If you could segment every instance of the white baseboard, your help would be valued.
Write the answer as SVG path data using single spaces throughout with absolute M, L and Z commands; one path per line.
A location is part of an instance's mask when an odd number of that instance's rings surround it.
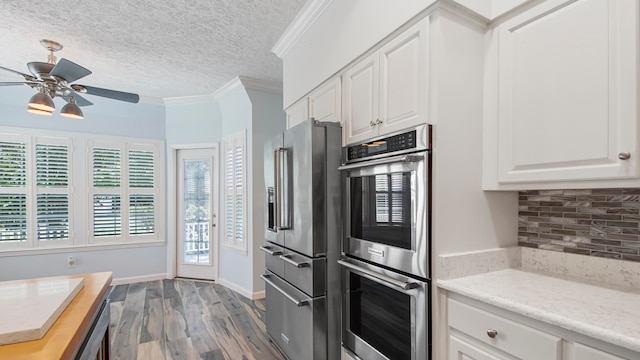
M 265 297 L 265 291 L 252 292 L 239 286 L 238 285 L 227 280 L 222 278 L 218 278 L 217 283 L 228 288 L 233 291 L 234 291 L 251 300 L 261 299 Z
M 117 285 L 134 283 L 138 282 L 142 282 L 159 280 L 168 279 L 166 272 L 159 274 L 155 274 L 133 277 L 121 278 L 113 279 L 111 285 Z

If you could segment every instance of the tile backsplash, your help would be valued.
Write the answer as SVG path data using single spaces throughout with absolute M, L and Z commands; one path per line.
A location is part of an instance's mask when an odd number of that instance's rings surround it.
M 624 188 L 618 189 L 543 190 L 519 191 L 519 205 L 518 242 L 520 246 L 631 261 L 640 262 L 640 188 Z

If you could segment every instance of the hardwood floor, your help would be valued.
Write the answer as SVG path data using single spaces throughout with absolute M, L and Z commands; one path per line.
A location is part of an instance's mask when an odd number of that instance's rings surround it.
M 213 283 L 181 279 L 174 279 L 119 285 L 112 288 L 110 299 L 111 321 L 110 326 L 111 358 L 124 360 L 139 359 L 180 359 L 229 360 L 244 359 L 266 360 L 273 359 L 280 360 L 285 359 L 269 340 L 266 334 L 264 322 L 264 301 L 251 301 L 222 286 Z

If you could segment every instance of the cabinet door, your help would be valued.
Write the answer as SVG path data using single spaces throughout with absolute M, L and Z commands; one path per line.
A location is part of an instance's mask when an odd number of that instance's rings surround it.
M 573 344 L 574 354 L 573 360 L 624 360 L 624 358 L 590 347 L 577 343 Z
M 351 68 L 347 70 L 343 76 L 344 85 L 344 111 L 343 118 L 345 122 L 343 145 L 345 145 L 368 139 L 378 134 L 378 127 L 374 123 L 378 119 L 379 81 L 379 54 L 376 52 L 361 61 Z
M 286 116 L 287 125 L 287 129 L 288 129 L 300 123 L 309 118 L 308 105 L 308 98 L 304 96 L 304 98 L 295 103 L 285 110 Z
M 516 358 L 496 355 L 489 346 L 477 344 L 473 344 L 455 336 L 451 335 L 449 338 L 449 343 L 448 360 L 497 360 L 514 359 Z
M 341 120 L 341 80 L 339 76 L 337 78 L 330 80 L 309 95 L 309 116 L 319 121 L 340 122 Z
M 379 108 L 380 114 L 380 134 L 385 134 L 403 129 L 421 123 L 426 123 L 427 103 L 427 87 L 428 83 L 427 74 L 428 22 L 430 18 L 425 18 L 389 42 L 380 49 L 380 104 Z
M 549 0 L 505 22 L 497 28 L 499 41 L 498 60 L 498 182 L 504 183 L 633 178 L 638 176 L 637 89 L 638 34 L 637 30 L 638 2 L 634 0 Z

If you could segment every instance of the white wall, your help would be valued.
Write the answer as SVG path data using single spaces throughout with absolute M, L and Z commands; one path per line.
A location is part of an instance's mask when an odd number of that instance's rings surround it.
M 59 116 L 59 110 L 65 102 L 56 99 L 57 111 L 51 116 L 34 115 L 26 112 L 27 102 L 35 91 L 26 87 L 0 87 L 0 126 L 6 126 L 72 132 L 158 139 L 165 140 L 165 113 L 163 105 L 132 104 L 91 96 L 85 97 L 96 105 L 81 108 L 85 115 L 85 120 L 73 120 Z M 0 253 L 0 280 L 4 280 L 105 271 L 112 271 L 114 279 L 155 276 L 166 272 L 166 245 L 135 248 L 79 251 L 73 249 L 51 254 L 6 256 Z M 77 266 L 73 268 L 66 268 L 66 260 L 69 255 L 76 256 Z M 78 243 L 86 243 L 86 239 L 78 239 Z M 82 213 L 77 220 L 82 221 Z
M 300 39 L 283 58 L 284 91 L 283 96 L 285 109 L 308 92 L 345 66 L 417 14 L 435 2 L 435 0 L 404 0 L 400 1 L 378 0 L 351 0 L 349 1 L 333 1 L 315 23 Z
M 258 249 L 264 242 L 265 225 L 264 212 L 265 191 L 264 178 L 264 141 L 284 131 L 286 126 L 286 118 L 282 106 L 282 95 L 246 89 L 252 104 L 252 128 L 253 150 L 250 155 L 252 159 L 250 169 L 252 176 L 252 185 L 248 195 L 252 203 L 251 211 L 253 220 L 249 223 L 253 240 L 253 245 L 251 249 L 253 258 L 253 294 L 260 293 L 265 290 L 264 282 L 259 276 L 264 273 L 265 265 L 265 257 L 263 252 Z

